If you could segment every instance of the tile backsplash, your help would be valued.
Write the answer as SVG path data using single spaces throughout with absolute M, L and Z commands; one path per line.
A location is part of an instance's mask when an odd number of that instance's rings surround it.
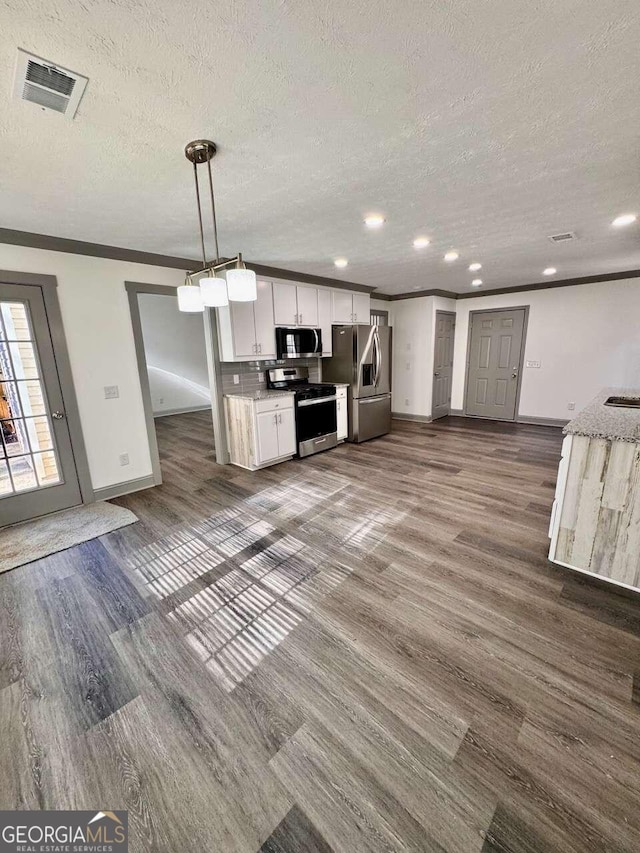
M 266 388 L 266 371 L 275 367 L 288 366 L 307 366 L 309 370 L 309 382 L 321 382 L 321 359 L 312 358 L 308 359 L 280 360 L 241 362 L 221 362 L 223 393 L 252 391 Z M 240 379 L 237 385 L 234 380 L 235 375 Z

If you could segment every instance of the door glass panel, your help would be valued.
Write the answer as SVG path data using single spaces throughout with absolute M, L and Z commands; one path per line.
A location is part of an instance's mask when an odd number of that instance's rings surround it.
M 14 301 L 1 301 L 0 309 L 0 497 L 62 483 L 61 471 L 44 388 L 40 379 L 40 368 L 36 344 L 32 336 L 29 314 L 25 303 Z
M 39 376 L 33 344 L 27 341 L 21 341 L 19 342 L 12 342 L 8 344 L 10 352 L 12 365 L 14 370 L 14 379 L 35 379 Z
M 8 470 L 8 465 L 6 461 L 0 460 L 0 496 L 7 494 L 12 494 L 13 490 Z
M 9 463 L 14 491 L 20 492 L 37 488 L 38 484 L 35 472 L 35 465 L 30 455 L 10 458 Z

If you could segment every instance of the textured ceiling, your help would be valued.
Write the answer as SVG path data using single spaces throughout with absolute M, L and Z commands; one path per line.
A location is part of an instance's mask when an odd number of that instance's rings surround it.
M 468 293 L 470 261 L 481 261 L 485 289 L 540 281 L 543 267 L 556 266 L 559 279 L 640 267 L 640 224 L 620 231 L 609 227 L 615 214 L 640 210 L 640 4 L 635 0 L 318 0 L 193 0 L 189 4 L 168 0 L 0 0 L 0 226 L 166 254 L 198 257 L 192 174 L 181 150 L 189 139 L 206 136 L 220 144 L 214 168 L 223 254 L 242 252 L 255 262 L 364 283 L 390 294 L 433 287 Z M 10 99 L 17 46 L 90 77 L 87 90 L 74 122 Z M 366 231 L 361 218 L 370 211 L 383 212 L 388 222 L 379 232 Z M 545 236 L 570 229 L 580 236 L 573 244 L 554 246 Z M 411 242 L 420 233 L 432 238 L 432 246 L 418 253 Z M 441 255 L 452 247 L 460 252 L 460 261 L 445 265 Z M 339 272 L 331 263 L 336 256 L 349 257 L 349 268 Z

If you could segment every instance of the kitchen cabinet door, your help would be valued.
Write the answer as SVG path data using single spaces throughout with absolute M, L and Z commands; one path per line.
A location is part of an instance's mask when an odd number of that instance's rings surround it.
M 260 359 L 276 359 L 276 351 L 274 313 L 272 297 L 272 282 L 257 280 L 257 300 L 253 303 L 247 303 L 253 306 L 255 321 L 255 341 Z
M 298 312 L 297 303 L 297 287 L 293 284 L 274 283 L 272 284 L 273 290 L 273 305 L 275 326 L 286 327 L 292 327 L 297 325 L 297 316 Z
M 365 293 L 354 292 L 352 297 L 353 301 L 353 322 L 370 325 L 370 298 L 369 294 Z
M 301 326 L 318 327 L 318 293 L 317 288 L 297 286 L 297 323 Z
M 278 438 L 278 456 L 293 455 L 296 451 L 296 437 L 294 409 L 290 408 L 280 411 L 277 415 L 278 422 L 277 426 Z
M 332 295 L 332 322 L 335 324 L 349 324 L 353 322 L 353 305 L 352 294 L 346 291 L 336 290 Z
M 322 337 L 322 356 L 332 356 L 332 312 L 331 293 L 327 290 L 317 290 L 318 310 L 318 327 L 320 328 Z
M 346 439 L 348 435 L 348 415 L 347 396 L 345 392 L 342 396 L 340 393 L 340 389 L 338 389 L 338 397 L 336 402 L 337 408 L 337 439 L 342 440 Z
M 259 465 L 276 458 L 280 455 L 278 437 L 278 419 L 279 413 L 272 411 L 259 413 L 256 416 L 256 464 Z
M 236 358 L 251 356 L 256 356 L 256 337 L 254 319 L 254 303 L 250 302 L 229 302 L 229 309 L 220 309 L 230 311 L 231 324 L 233 341 L 233 353 Z

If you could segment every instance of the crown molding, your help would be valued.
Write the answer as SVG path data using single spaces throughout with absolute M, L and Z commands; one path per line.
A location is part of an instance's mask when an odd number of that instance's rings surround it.
M 192 259 L 146 252 L 136 250 L 17 230 L 0 228 L 0 244 L 6 244 L 59 252 L 176 269 L 189 270 L 201 267 L 201 261 Z M 346 290 L 371 293 L 374 287 L 294 271 L 247 262 L 247 267 L 254 270 L 257 275 L 295 281 Z
M 461 299 L 479 298 L 498 295 L 574 286 L 635 278 L 640 278 L 640 268 L 613 273 L 602 274 L 555 281 L 546 281 L 517 286 L 470 292 L 458 293 L 444 290 L 434 289 L 395 294 L 371 293 L 372 298 L 390 301 L 394 301 L 431 296 L 439 296 L 456 300 Z

